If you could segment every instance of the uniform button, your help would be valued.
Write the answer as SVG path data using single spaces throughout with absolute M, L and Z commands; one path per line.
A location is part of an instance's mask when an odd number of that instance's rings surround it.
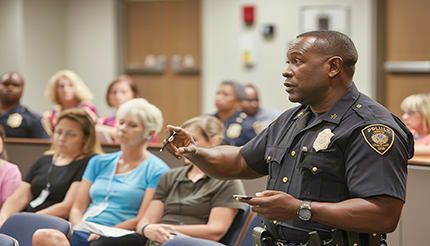
M 354 243 L 353 246 L 358 246 L 358 244 L 356 243 Z
M 269 162 L 271 160 L 271 156 L 268 156 L 267 160 L 268 158 Z
M 377 234 L 378 233 L 375 233 L 371 234 L 375 237 Z
M 285 178 L 284 176 L 283 181 L 285 184 L 288 180 L 288 178 L 286 177 Z
M 268 228 L 266 227 L 268 226 L 264 225 L 264 229 Z
M 314 172 L 315 172 L 319 169 L 317 167 L 313 167 L 312 170 Z
M 359 104 L 355 106 L 358 108 L 361 108 L 362 106 L 363 105 Z
M 296 153 L 297 152 L 293 151 L 291 152 L 291 156 L 293 156 L 294 157 Z
M 277 220 L 273 220 L 273 224 L 276 224 L 277 222 Z

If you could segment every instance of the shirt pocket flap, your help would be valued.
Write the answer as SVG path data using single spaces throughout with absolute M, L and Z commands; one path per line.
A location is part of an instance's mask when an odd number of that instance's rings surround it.
M 277 146 L 269 146 L 266 148 L 265 159 L 267 164 L 274 162 L 280 165 L 282 164 L 282 160 L 284 157 L 288 150 L 288 148 L 287 147 Z
M 342 160 L 343 158 L 337 154 L 335 148 L 330 150 L 321 150 L 317 152 L 308 152 L 303 162 L 299 164 L 299 167 L 308 169 L 315 175 L 322 173 L 329 173 L 335 175 L 336 177 L 340 177 L 341 167 L 343 162 Z

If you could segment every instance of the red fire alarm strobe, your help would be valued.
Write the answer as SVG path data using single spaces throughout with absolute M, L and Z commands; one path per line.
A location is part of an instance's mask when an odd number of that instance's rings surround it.
M 254 6 L 244 6 L 243 9 L 243 18 L 245 23 L 248 24 L 252 24 L 254 21 Z

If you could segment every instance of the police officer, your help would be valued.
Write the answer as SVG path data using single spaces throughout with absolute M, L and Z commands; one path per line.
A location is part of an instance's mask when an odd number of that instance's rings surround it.
M 395 231 L 405 199 L 407 170 L 407 160 L 413 156 L 413 139 L 411 134 L 399 119 L 382 106 L 358 91 L 353 81 L 353 76 L 358 55 L 353 42 L 344 34 L 333 31 L 314 31 L 299 35 L 290 45 L 287 53 L 288 67 L 283 73 L 285 80 L 284 84 L 290 101 L 302 104 L 286 111 L 255 138 L 241 148 L 229 146 L 224 146 L 211 149 L 198 148 L 194 143 L 189 133 L 179 127 L 169 126 L 166 135 L 176 132 L 176 138 L 165 148 L 169 153 L 178 158 L 186 157 L 199 166 L 201 170 L 216 178 L 255 178 L 268 175 L 267 190 L 257 193 L 255 198 L 247 199 L 238 199 L 251 205 L 254 212 L 264 218 L 264 226 L 273 235 L 276 245 L 285 245 L 305 243 L 310 239 L 308 232 L 317 231 L 321 240 L 329 241 L 332 236 L 332 229 L 345 231 L 345 243 L 350 239 L 348 235 L 359 234 L 360 245 L 375 245 L 369 243 L 372 236 Z M 378 238 L 378 245 L 385 243 Z
M 24 82 L 22 76 L 16 72 L 6 72 L 0 78 L 0 122 L 5 129 L 6 137 L 29 138 L 42 138 L 46 139 L 49 138 L 41 123 L 41 116 L 31 112 L 26 108 L 20 105 L 20 100 L 23 90 Z
M 239 110 L 241 101 L 245 99 L 245 87 L 237 82 L 228 80 L 222 82 L 215 96 L 215 104 L 218 110 L 218 112 L 213 115 L 222 121 L 224 125 L 224 138 L 223 143 L 228 145 L 241 146 L 243 145 L 256 136 L 261 130 L 261 123 L 250 117 L 245 113 Z

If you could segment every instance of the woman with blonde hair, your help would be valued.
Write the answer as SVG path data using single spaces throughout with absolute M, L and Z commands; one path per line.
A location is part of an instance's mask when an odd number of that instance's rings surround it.
M 72 204 L 75 199 L 81 179 L 88 162 L 94 155 L 102 153 L 101 147 L 96 137 L 94 124 L 86 112 L 83 109 L 73 108 L 62 112 L 58 120 L 52 139 L 51 148 L 35 161 L 14 193 L 8 197 L 0 211 L 0 227 L 7 218 L 14 214 L 22 211 L 31 212 L 56 216 L 64 218 L 68 218 Z
M 170 169 L 167 164 L 147 149 L 148 144 L 161 129 L 163 120 L 161 111 L 154 105 L 142 98 L 137 98 L 126 102 L 120 106 L 116 114 L 118 121 L 116 139 L 120 146 L 121 151 L 95 157 L 90 162 L 83 176 L 79 191 L 71 210 L 69 220 L 74 226 L 74 232 L 70 242 L 63 233 L 56 230 L 42 229 L 37 231 L 33 236 L 33 245 L 70 245 L 75 246 L 88 245 L 95 235 L 90 233 L 100 232 L 99 228 L 124 231 L 120 229 L 132 230 L 136 228 L 137 223 L 145 212 L 154 194 L 159 178 Z
M 413 134 L 415 141 L 415 155 L 430 155 L 430 94 L 414 94 L 407 97 L 402 101 L 400 106 L 403 112 L 402 119 L 404 123 Z
M 184 157 L 185 166 L 173 169 L 162 176 L 157 186 L 153 199 L 144 215 L 137 225 L 136 233 L 118 237 L 102 237 L 98 240 L 93 242 L 90 246 L 105 246 L 126 245 L 130 246 L 159 245 L 166 242 L 174 235 L 182 234 L 186 236 L 205 239 L 215 241 L 219 241 L 226 233 L 239 210 L 244 210 L 244 204 L 236 201 L 233 195 L 238 194 L 246 194 L 241 180 L 226 180 L 212 179 L 187 159 Z M 206 148 L 212 148 L 222 143 L 224 130 L 223 123 L 213 116 L 203 115 L 188 120 L 182 124 L 183 128 L 189 132 L 197 145 Z
M 55 104 L 51 110 L 45 112 L 43 115 L 44 119 L 49 122 L 49 127 L 45 122 L 44 126 L 48 134 L 52 135 L 52 130 L 57 125 L 58 118 L 62 111 L 71 108 L 83 108 L 90 116 L 95 123 L 98 117 L 95 107 L 91 102 L 93 95 L 80 77 L 72 71 L 68 70 L 60 70 L 50 78 L 45 94 L 50 101 Z

